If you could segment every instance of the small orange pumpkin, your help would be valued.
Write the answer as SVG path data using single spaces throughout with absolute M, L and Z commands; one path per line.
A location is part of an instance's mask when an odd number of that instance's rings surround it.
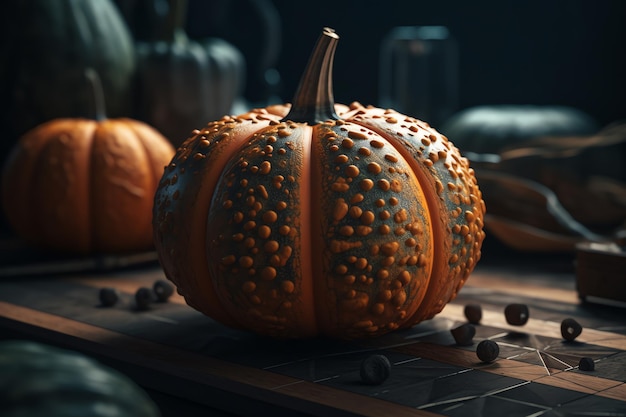
M 154 216 L 155 242 L 165 272 L 192 307 L 228 325 L 279 338 L 301 338 L 319 336 L 354 338 L 379 335 L 433 317 L 455 296 L 480 258 L 485 207 L 472 169 L 451 142 L 423 122 L 393 111 L 354 104 L 350 106 L 334 105 L 331 80 L 333 56 L 338 37 L 331 29 L 324 29 L 291 106 L 271 106 L 234 117 L 227 116 L 197 131 L 183 144 L 167 168 L 155 196 Z
M 30 244 L 63 252 L 88 253 L 112 253 L 151 249 L 153 245 L 151 219 L 154 194 L 163 170 L 175 152 L 169 141 L 153 128 L 141 122 L 130 119 L 107 119 L 100 115 L 96 120 L 70 118 L 53 120 L 37 126 L 23 135 L 13 149 L 3 170 L 3 204 L 7 218 L 17 235 Z

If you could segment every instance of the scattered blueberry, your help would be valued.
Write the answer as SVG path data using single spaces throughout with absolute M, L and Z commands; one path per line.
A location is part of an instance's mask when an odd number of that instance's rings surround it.
M 475 328 L 472 324 L 466 323 L 450 330 L 452 335 L 454 338 L 457 345 L 462 346 L 468 346 L 473 344 L 473 338 L 476 332 Z
M 152 301 L 152 293 L 151 289 L 144 287 L 140 287 L 135 294 L 136 309 L 141 310 L 145 310 L 149 308 Z
M 595 363 L 593 359 L 589 357 L 582 357 L 579 362 L 579 369 L 583 371 L 594 371 L 595 367 Z
M 119 300 L 119 292 L 114 288 L 109 287 L 105 287 L 100 289 L 99 294 L 99 298 L 101 305 L 106 307 L 110 307 L 116 304 Z
M 526 324 L 528 320 L 529 316 L 529 310 L 527 305 L 514 303 L 506 306 L 504 311 L 506 320 L 510 325 L 522 326 Z
M 156 296 L 157 301 L 161 302 L 165 302 L 172 296 L 174 292 L 174 288 L 173 284 L 168 281 L 164 280 L 157 280 L 153 286 L 153 290 Z
M 372 385 L 380 385 L 390 376 L 391 364 L 387 357 L 381 354 L 373 354 L 363 360 L 360 367 L 360 373 L 361 379 L 364 383 Z
M 482 318 L 482 307 L 478 304 L 467 304 L 464 309 L 464 313 L 469 323 L 474 324 L 479 324 Z
M 565 318 L 561 323 L 561 333 L 563 338 L 567 341 L 572 341 L 576 339 L 582 332 L 582 326 L 575 319 L 571 318 Z
M 479 359 L 483 362 L 488 363 L 493 361 L 498 358 L 499 352 L 499 345 L 495 342 L 491 340 L 487 339 L 480 342 L 477 347 L 476 352 Z

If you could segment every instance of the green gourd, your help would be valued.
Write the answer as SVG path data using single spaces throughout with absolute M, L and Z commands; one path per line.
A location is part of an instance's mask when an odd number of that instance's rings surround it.
M 80 353 L 26 340 L 7 340 L 0 343 L 0 409 L 4 417 L 47 417 L 52 416 L 75 417 L 157 417 L 161 415 L 158 408 L 145 391 L 124 375 Z
M 0 49 L 4 55 L 0 67 L 0 91 L 2 102 L 8 105 L 9 111 L 3 114 L 3 126 L 9 129 L 8 137 L 16 139 L 28 130 L 48 120 L 63 117 L 86 117 L 91 109 L 91 88 L 84 78 L 85 68 L 91 68 L 99 74 L 102 82 L 108 113 L 111 117 L 128 116 L 131 110 L 132 79 L 135 69 L 134 45 L 127 27 L 118 10 L 110 0 L 34 0 L 9 2 L 5 5 L 3 31 Z
M 506 105 L 485 105 L 467 108 L 455 114 L 441 126 L 442 133 L 453 138 L 461 151 L 479 153 L 496 153 L 510 145 L 543 136 L 564 136 L 585 135 L 595 133 L 599 127 L 593 118 L 581 110 L 565 106 Z
M 245 63 L 244 57 L 236 47 L 221 38 L 210 38 L 200 41 L 190 39 L 184 29 L 187 2 L 183 0 L 171 0 L 168 26 L 162 39 L 154 42 L 137 42 L 138 69 L 137 74 L 137 118 L 146 122 L 155 127 L 175 145 L 180 145 L 187 137 L 192 129 L 202 127 L 210 120 L 217 119 L 231 112 L 233 105 L 240 94 L 244 83 Z

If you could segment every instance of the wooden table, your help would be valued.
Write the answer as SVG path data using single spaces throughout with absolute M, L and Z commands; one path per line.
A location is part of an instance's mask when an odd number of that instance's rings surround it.
M 167 303 L 156 303 L 148 311 L 136 311 L 132 302 L 135 291 L 165 277 L 157 263 L 145 258 L 141 265 L 51 275 L 39 269 L 33 276 L 0 276 L 0 338 L 26 338 L 80 351 L 128 374 L 151 394 L 165 415 L 275 415 L 364 416 L 454 416 L 459 415 L 558 416 L 590 411 L 626 417 L 626 311 L 622 307 L 581 303 L 576 292 L 573 256 L 537 256 L 510 254 L 483 259 L 457 298 L 434 319 L 407 330 L 362 343 L 322 340 L 278 342 L 226 328 L 190 308 L 175 294 Z M 358 377 L 361 360 L 374 353 L 384 353 L 392 363 L 391 376 L 382 385 L 364 385 Z M 470 302 L 482 305 L 483 315 L 472 346 L 457 346 L 449 330 L 465 322 L 463 307 Z M 525 302 L 530 308 L 530 321 L 523 327 L 508 326 L 502 313 L 505 305 Z M 498 360 L 489 364 L 479 362 L 474 351 L 478 342 L 489 337 L 501 346 Z M 571 316 L 581 323 L 585 330 L 575 342 L 563 342 L 560 333 L 560 321 Z M 119 304 L 109 308 L 99 307 L 98 290 L 107 285 L 123 291 Z M 595 359 L 596 371 L 584 372 L 576 366 L 583 355 Z

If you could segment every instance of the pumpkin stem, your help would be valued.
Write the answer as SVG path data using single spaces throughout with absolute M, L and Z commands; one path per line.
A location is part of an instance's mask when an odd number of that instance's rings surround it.
M 93 102 L 92 103 L 93 109 L 92 118 L 98 121 L 106 120 L 105 102 L 102 84 L 101 80 L 96 70 L 90 67 L 85 69 L 84 73 L 91 88 L 90 89 L 92 93 Z
M 185 24 L 187 8 L 187 0 L 169 0 L 169 10 L 167 22 L 167 27 L 164 34 L 164 40 L 171 43 L 181 36 L 185 36 Z
M 340 119 L 335 112 L 332 79 L 332 71 L 335 51 L 339 37 L 332 28 L 324 28 L 310 57 L 306 68 L 292 102 L 292 107 L 283 121 L 290 120 L 296 122 L 315 124 L 331 119 L 336 120 Z

